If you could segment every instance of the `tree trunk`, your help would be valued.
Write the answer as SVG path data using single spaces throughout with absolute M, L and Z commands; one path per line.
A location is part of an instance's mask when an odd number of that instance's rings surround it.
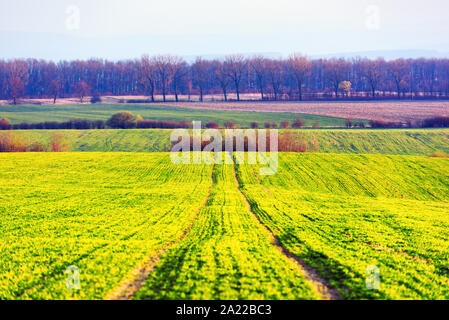
M 175 100 L 177 102 L 179 102 L 178 94 L 177 90 L 177 86 L 175 84 L 174 86 Z
M 261 96 L 261 101 L 265 100 L 264 99 L 264 94 L 263 89 L 262 78 L 259 76 L 257 77 L 258 81 L 259 89 Z
M 200 102 L 203 102 L 203 91 L 201 87 L 200 88 Z
M 226 89 L 223 88 L 223 93 L 225 102 L 227 102 L 227 94 Z
M 298 97 L 299 101 L 302 101 L 302 83 L 298 83 Z

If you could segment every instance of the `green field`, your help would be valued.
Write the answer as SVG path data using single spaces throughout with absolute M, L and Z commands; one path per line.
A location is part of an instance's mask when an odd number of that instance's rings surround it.
M 309 265 L 346 299 L 386 298 L 449 299 L 449 160 L 414 156 L 311 154 L 280 154 L 278 174 L 271 176 L 259 176 L 255 165 L 172 165 L 168 153 L 31 153 L 27 154 L 0 154 L 0 257 L 0 299 L 102 299 L 120 291 L 124 283 L 136 276 L 135 270 L 152 261 L 157 261 L 132 294 L 131 299 L 317 299 L 324 298 L 297 265 L 278 248 L 266 226 L 277 236 L 282 246 Z M 67 290 L 65 269 L 71 265 L 79 266 L 81 277 L 81 290 Z M 373 265 L 380 269 L 381 284 L 379 290 L 368 290 L 365 285 L 367 267 Z
M 299 117 L 305 119 L 305 125 L 310 127 L 317 123 L 322 127 L 345 127 L 345 119 L 327 116 L 289 113 L 265 112 L 219 111 L 209 110 L 198 110 L 183 108 L 160 106 L 152 106 L 137 104 L 99 104 L 93 105 L 83 104 L 81 105 L 19 105 L 15 106 L 5 105 L 0 105 L 0 119 L 4 117 L 10 120 L 13 124 L 25 122 L 30 123 L 49 121 L 56 121 L 61 122 L 76 118 L 92 120 L 106 120 L 119 111 L 129 111 L 136 115 L 141 115 L 144 119 L 182 121 L 185 119 L 193 121 L 200 121 L 206 123 L 214 121 L 222 125 L 227 121 L 233 121 L 242 127 L 250 127 L 252 122 L 258 122 L 262 128 L 265 122 L 275 122 L 279 125 L 281 121 L 287 121 L 291 122 Z
M 257 177 L 257 167 L 239 166 L 238 176 L 253 209 L 289 250 L 321 273 L 340 293 L 345 299 L 371 298 L 384 299 L 449 299 L 449 159 L 434 159 L 418 157 L 366 155 L 345 155 L 281 154 L 279 174 L 268 177 Z M 366 270 L 369 265 L 380 268 L 381 283 L 380 290 L 367 290 L 364 281 L 358 281 L 367 276 Z
M 293 130 L 300 140 L 312 144 L 314 140 L 318 142 L 318 150 L 314 151 L 321 153 L 381 154 L 414 155 L 429 155 L 435 152 L 449 153 L 449 129 L 368 129 L 358 130 L 336 129 L 308 130 Z M 22 136 L 28 141 L 38 141 L 45 144 L 50 141 L 53 133 L 63 133 L 71 147 L 71 151 L 79 152 L 167 152 L 171 150 L 170 135 L 172 130 L 148 129 L 134 129 L 132 130 L 32 130 L 14 131 L 13 133 Z M 0 136 L 8 133 L 0 131 Z
M 18 136 L 27 143 L 49 144 L 54 134 L 63 134 L 71 153 L 0 153 L 0 299 L 257 299 L 449 299 L 449 157 L 449 129 L 328 129 L 281 130 L 280 134 L 292 132 L 300 142 L 309 146 L 308 153 L 279 153 L 279 170 L 272 176 L 260 176 L 258 165 L 173 165 L 170 159 L 170 130 L 152 129 L 108 130 L 32 130 L 0 131 L 0 138 L 6 135 Z M 323 126 L 344 126 L 344 119 L 283 113 L 227 112 L 133 105 L 71 105 L 65 106 L 0 106 L 0 118 L 6 117 L 14 122 L 64 121 L 73 118 L 105 120 L 117 111 L 128 110 L 147 119 L 168 120 L 234 121 L 244 128 L 254 121 L 259 123 L 289 121 L 301 116 L 309 127 L 316 122 Z M 67 269 L 70 265 L 79 268 L 81 288 L 67 289 Z M 367 287 L 368 270 L 379 270 L 380 287 L 373 290 Z M 436 152 L 441 158 L 428 157 Z
M 102 298 L 142 259 L 156 254 L 168 243 L 178 240 L 192 223 L 209 190 L 212 168 L 207 166 L 174 166 L 167 155 L 90 153 L 42 154 L 1 154 L 0 232 L 0 299 L 22 299 L 73 298 Z M 66 289 L 64 272 L 69 265 L 77 265 L 82 271 L 82 290 L 75 292 Z

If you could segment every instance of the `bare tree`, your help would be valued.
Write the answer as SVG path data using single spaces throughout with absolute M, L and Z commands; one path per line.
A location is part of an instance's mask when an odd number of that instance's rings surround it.
M 17 103 L 17 99 L 23 96 L 25 89 L 23 81 L 18 77 L 11 77 L 8 79 L 8 83 L 9 93 L 14 105 L 18 104 Z
M 326 62 L 325 67 L 326 72 L 328 80 L 334 92 L 337 100 L 339 97 L 339 91 L 341 82 L 346 80 L 348 68 L 349 63 L 343 59 L 331 59 Z
M 110 61 L 99 59 L 54 62 L 35 59 L 0 60 L 0 99 L 10 99 L 17 102 L 20 97 L 40 98 L 45 96 L 55 98 L 78 95 L 78 82 L 83 81 L 87 84 L 99 95 L 147 95 L 153 102 L 157 93 L 165 96 L 173 92 L 177 101 L 181 94 L 192 94 L 192 86 L 198 90 L 201 101 L 208 92 L 223 91 L 224 99 L 228 101 L 228 90 L 235 87 L 237 98 L 241 99 L 241 93 L 250 93 L 254 89 L 260 92 L 261 99 L 266 99 L 269 94 L 280 100 L 283 92 L 296 99 L 303 99 L 305 90 L 318 100 L 324 93 L 332 92 L 337 98 L 350 89 L 341 85 L 347 81 L 351 83 L 350 98 L 368 94 L 375 99 L 390 98 L 384 94 L 390 92 L 402 98 L 408 94 L 413 97 L 449 98 L 449 59 L 412 59 L 387 62 L 383 60 L 354 59 L 350 61 L 334 59 L 308 60 L 297 53 L 286 60 L 276 60 L 276 67 L 269 63 L 269 59 L 259 56 L 254 57 L 245 65 L 243 56 L 232 56 L 223 62 L 203 60 L 188 64 L 176 57 L 166 60 L 146 55 L 137 60 Z M 162 60 L 163 69 L 167 71 L 159 72 L 156 68 L 156 60 Z M 59 81 L 59 91 L 56 95 L 56 86 L 53 80 Z M 384 91 L 383 97 L 378 93 Z
M 77 92 L 80 99 L 80 102 L 83 103 L 83 101 L 84 97 L 88 95 L 90 93 L 91 89 L 91 87 L 84 81 L 79 81 L 77 85 Z
M 13 60 L 13 61 L 10 67 L 8 80 L 7 85 L 9 89 L 9 94 L 15 106 L 17 103 L 17 99 L 24 95 L 25 91 L 25 82 L 29 79 L 29 75 L 27 65 L 25 61 L 17 60 Z
M 436 59 L 432 58 L 432 59 L 425 60 L 423 71 L 423 79 L 424 91 L 430 92 L 430 96 L 433 96 L 435 85 L 437 79 L 436 70 Z
M 274 96 L 274 100 L 277 101 L 280 93 L 280 89 L 283 77 L 283 64 L 281 60 L 275 60 L 271 59 L 267 61 L 267 72 L 270 84 L 273 91 Z
M 228 75 L 234 84 L 237 96 L 237 100 L 240 101 L 240 84 L 247 66 L 245 58 L 241 55 L 231 55 L 226 57 L 224 64 L 225 69 Z
M 373 61 L 371 60 L 366 60 L 363 62 L 364 70 L 363 72 L 364 76 L 368 83 L 372 93 L 372 98 L 374 99 L 376 95 L 376 90 L 377 90 L 380 83 L 384 78 L 382 70 L 382 65 L 386 62 L 382 59 L 378 59 Z
M 227 89 L 231 81 L 228 71 L 224 63 L 216 60 L 213 62 L 214 68 L 214 73 L 218 83 L 223 93 L 224 99 L 226 101 L 228 101 L 227 96 Z
M 259 91 L 261 95 L 261 100 L 264 100 L 264 89 L 266 85 L 267 71 L 267 69 L 268 59 L 262 56 L 263 55 L 257 55 L 259 56 L 254 56 L 249 62 L 251 69 L 254 73 Z
M 408 63 L 403 59 L 398 59 L 396 60 L 390 61 L 388 64 L 388 71 L 390 74 L 396 87 L 398 100 L 401 96 L 401 93 L 406 85 L 406 78 L 408 75 Z
M 11 65 L 10 72 L 10 77 L 15 77 L 19 78 L 25 83 L 29 78 L 28 68 L 26 62 L 22 60 L 18 60 L 14 59 Z
M 199 89 L 200 95 L 200 101 L 203 102 L 203 97 L 205 93 L 205 91 L 208 85 L 208 62 L 199 57 L 198 56 L 192 67 L 193 78 L 197 85 Z
M 154 65 L 157 77 L 163 97 L 163 101 L 166 102 L 166 98 L 168 89 L 170 85 L 173 80 L 174 70 L 173 66 L 179 58 L 171 55 L 159 55 L 154 57 Z
M 50 94 L 53 96 L 53 104 L 57 103 L 56 102 L 56 100 L 59 94 L 60 89 L 60 85 L 58 81 L 56 80 L 52 80 L 49 87 Z
M 141 60 L 140 69 L 139 67 L 140 81 L 144 87 L 149 93 L 151 97 L 152 102 L 156 101 L 155 100 L 154 96 L 156 88 L 156 70 L 154 58 L 150 58 L 150 56 L 148 55 L 143 55 Z
M 171 61 L 172 75 L 173 90 L 174 92 L 176 102 L 180 101 L 179 100 L 178 92 L 182 82 L 185 77 L 187 76 L 188 72 L 188 68 L 187 64 L 184 60 L 184 59 L 178 56 L 173 56 Z
M 300 54 L 294 54 L 289 57 L 288 64 L 289 70 L 294 77 L 296 81 L 298 90 L 298 98 L 301 102 L 302 98 L 302 89 L 305 83 L 306 79 L 311 73 L 311 68 L 312 64 L 307 58 L 307 57 Z

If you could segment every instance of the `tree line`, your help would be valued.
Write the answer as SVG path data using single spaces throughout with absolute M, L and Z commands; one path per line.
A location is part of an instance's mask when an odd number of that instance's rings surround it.
M 170 55 L 143 56 L 139 59 L 118 61 L 95 59 L 57 62 L 33 59 L 0 60 L 0 99 L 4 100 L 8 99 L 15 104 L 19 98 L 53 98 L 55 103 L 58 98 L 79 97 L 81 102 L 87 96 L 97 97 L 107 95 L 117 96 L 136 95 L 148 96 L 149 101 L 156 101 L 159 95 L 161 101 L 173 100 L 180 101 L 181 94 L 184 100 L 203 100 L 208 95 L 221 95 L 224 101 L 228 101 L 232 92 L 233 99 L 244 100 L 244 94 L 255 94 L 261 100 L 299 100 L 364 99 L 449 99 L 449 59 L 400 59 L 389 61 L 380 58 L 375 60 L 358 58 L 350 59 L 312 59 L 300 54 L 294 54 L 285 59 L 272 59 L 260 55 L 247 58 L 242 55 L 230 55 L 223 59 L 208 60 L 198 57 L 193 63 L 187 63 L 182 57 Z

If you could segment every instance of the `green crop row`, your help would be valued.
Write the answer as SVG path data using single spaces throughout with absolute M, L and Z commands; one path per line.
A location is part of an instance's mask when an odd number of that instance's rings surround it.
M 101 299 L 120 282 L 123 277 L 140 262 L 155 254 L 167 244 L 180 238 L 193 221 L 199 206 L 206 197 L 210 182 L 211 168 L 207 166 L 173 166 L 167 154 L 85 154 L 67 153 L 63 154 L 18 154 L 0 155 L 0 231 L 0 299 L 83 299 L 90 298 Z M 69 290 L 66 286 L 67 275 L 64 270 L 73 264 L 80 269 L 81 290 Z
M 264 225 L 274 233 L 284 247 L 314 269 L 347 299 L 449 299 L 449 159 L 408 156 L 316 154 L 279 154 L 279 170 L 274 176 L 259 176 L 259 167 L 255 165 L 172 165 L 169 154 L 106 153 L 0 154 L 0 299 L 102 299 L 122 284 L 136 267 L 167 249 L 134 298 L 139 299 L 316 299 L 320 297 L 298 267 L 273 242 Z M 80 269 L 80 290 L 66 288 L 66 268 L 73 265 Z M 380 290 L 369 289 L 366 282 L 374 265 L 380 272 Z
M 249 210 L 245 199 L 238 188 L 233 165 L 216 165 L 214 172 L 214 183 L 207 204 L 202 209 L 194 226 L 186 239 L 167 252 L 136 296 L 136 299 L 303 299 L 313 299 L 319 297 L 306 282 L 295 264 L 286 258 L 270 241 L 270 236 Z
M 278 174 L 271 176 L 258 176 L 258 169 L 254 166 L 238 166 L 238 175 L 244 192 L 261 221 L 277 235 L 283 245 L 317 271 L 347 299 L 449 299 L 449 160 L 396 156 L 362 156 L 346 155 L 280 154 Z M 372 290 L 367 284 L 373 270 L 379 268 L 380 290 Z

